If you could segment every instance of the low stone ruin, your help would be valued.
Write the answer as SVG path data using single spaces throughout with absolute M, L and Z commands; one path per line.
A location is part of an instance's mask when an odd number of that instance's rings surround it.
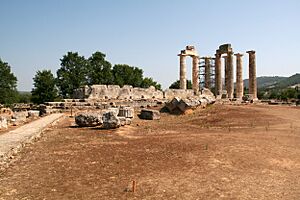
M 0 129 L 5 129 L 9 127 L 10 126 L 15 126 L 20 125 L 37 118 L 40 116 L 40 111 L 38 110 L 29 110 L 23 109 L 17 108 L 19 109 L 14 109 L 14 111 L 9 108 L 1 108 L 0 111 Z
M 186 98 L 194 95 L 194 91 L 191 89 L 168 89 L 164 91 L 156 90 L 155 87 L 151 86 L 148 88 L 135 88 L 129 85 L 125 85 L 121 87 L 117 85 L 94 85 L 90 86 L 84 86 L 79 88 L 75 90 L 73 95 L 74 99 L 79 99 L 84 100 L 87 102 L 101 102 L 109 100 L 142 100 L 161 99 L 159 100 L 166 99 L 171 99 L 175 97 Z M 201 92 L 208 89 L 203 88 Z
M 17 125 L 25 123 L 32 119 L 45 115 L 55 113 L 66 112 L 77 113 L 77 124 L 80 126 L 101 126 L 109 128 L 130 124 L 134 114 L 134 109 L 157 107 L 162 107 L 163 105 L 176 97 L 185 102 L 185 108 L 193 107 L 196 103 L 192 103 L 193 99 L 200 99 L 202 105 L 204 105 L 205 98 L 209 102 L 213 102 L 215 99 L 214 94 L 210 92 L 210 90 L 203 88 L 196 96 L 193 90 L 189 89 L 168 89 L 164 91 L 157 90 L 152 86 L 148 88 L 136 88 L 126 85 L 122 87 L 114 85 L 94 85 L 90 86 L 84 86 L 74 91 L 75 99 L 65 99 L 60 102 L 48 102 L 44 104 L 37 105 L 29 104 L 16 104 L 12 110 L 8 110 L 3 113 L 5 108 L 1 108 L 0 116 L 2 116 L 0 129 L 11 125 Z M 153 117 L 144 117 L 146 118 L 157 119 L 158 113 L 154 112 L 150 112 Z M 115 114 L 107 114 L 103 116 L 106 111 L 113 111 L 117 113 L 115 118 Z M 184 110 L 183 102 L 179 107 Z M 171 114 L 174 110 L 170 110 Z M 98 116 L 100 112 L 100 117 Z
M 156 120 L 160 119 L 160 112 L 158 110 L 146 109 L 142 109 L 140 114 L 139 117 L 141 119 L 152 120 Z
M 119 107 L 121 108 L 113 107 L 115 108 L 110 108 L 105 110 L 97 111 L 90 111 L 79 113 L 76 114 L 75 119 L 76 124 L 81 127 L 98 127 L 106 129 L 112 129 L 131 124 L 131 121 L 134 116 L 134 109 L 131 107 Z
M 3 128 L 7 128 L 8 126 L 8 122 L 6 117 L 2 116 L 0 116 L 0 129 Z
M 163 92 L 159 90 L 156 90 L 155 87 L 151 86 L 148 88 L 137 88 L 139 87 L 133 88 L 132 86 L 128 85 L 124 85 L 122 88 L 118 85 L 94 85 L 90 86 L 86 86 L 79 88 L 74 91 L 74 98 L 79 99 L 100 100 L 117 99 L 122 100 L 133 99 L 162 99 L 163 97 Z

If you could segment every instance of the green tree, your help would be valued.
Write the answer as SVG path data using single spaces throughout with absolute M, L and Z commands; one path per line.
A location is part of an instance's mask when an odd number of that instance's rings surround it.
M 264 99 L 265 98 L 265 94 L 264 91 L 260 90 L 258 90 L 257 95 L 258 99 Z
M 119 85 L 122 87 L 124 85 L 131 85 L 134 87 L 140 87 L 143 81 L 143 70 L 136 67 L 134 67 L 124 64 L 116 64 L 118 65 L 114 65 L 113 70 L 112 69 L 114 80 L 114 84 Z
M 161 90 L 161 85 L 156 82 L 151 78 L 145 77 L 142 82 L 140 87 L 145 88 L 149 88 L 147 87 L 154 86 L 157 90 Z
M 31 101 L 32 96 L 30 92 L 19 92 L 18 99 L 18 103 L 30 103 Z
M 287 96 L 289 99 L 297 98 L 297 90 L 293 88 L 289 88 L 285 91 Z
M 31 93 L 32 93 L 32 102 L 34 103 L 41 104 L 41 103 L 54 101 L 54 100 L 57 96 L 57 90 L 55 84 L 56 81 L 53 75 L 50 70 L 44 70 L 42 71 L 38 71 L 33 79 L 34 81 L 34 87 Z
M 17 79 L 15 75 L 11 72 L 11 67 L 7 64 L 9 63 L 3 62 L 0 58 L 0 96 L 1 94 L 0 103 L 2 104 L 9 105 L 13 103 L 17 102 L 18 98 L 18 93 L 16 88 L 17 84 Z
M 271 91 L 269 97 L 269 99 L 277 99 L 278 97 L 278 93 L 275 91 Z
M 174 82 L 169 86 L 169 89 L 179 89 L 180 87 L 180 80 L 178 80 Z M 186 80 L 187 88 L 188 89 L 192 89 L 192 84 L 191 80 Z
M 74 53 L 72 52 L 68 52 L 66 56 L 65 54 L 61 60 L 61 68 L 57 70 L 57 85 L 61 94 L 63 98 L 71 98 L 73 94 L 74 89 L 76 89 L 83 85 L 87 84 L 87 63 L 86 59 L 82 56 L 78 56 L 80 55 L 76 52 Z
M 106 61 L 105 58 L 105 54 L 104 54 L 100 52 L 95 52 L 88 60 L 88 68 L 87 77 L 88 81 L 87 81 L 89 85 L 98 84 L 107 84 L 105 85 L 113 84 L 113 76 L 110 62 Z

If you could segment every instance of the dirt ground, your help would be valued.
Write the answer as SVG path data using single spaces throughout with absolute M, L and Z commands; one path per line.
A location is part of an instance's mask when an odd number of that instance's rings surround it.
M 133 124 L 116 130 L 104 130 L 93 128 L 77 128 L 73 126 L 74 118 L 67 118 L 47 131 L 41 139 L 33 144 L 29 145 L 17 156 L 9 168 L 0 172 L 0 199 L 174 199 L 282 199 L 293 200 L 300 199 L 300 109 L 295 107 L 253 105 L 235 106 L 213 105 L 204 110 L 198 110 L 192 114 L 180 116 L 162 114 L 161 119 L 156 121 L 143 121 L 135 118 Z M 136 181 L 136 191 L 132 192 L 132 180 Z

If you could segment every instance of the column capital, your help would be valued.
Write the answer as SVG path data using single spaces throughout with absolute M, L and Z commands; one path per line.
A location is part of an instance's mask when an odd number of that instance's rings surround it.
M 200 59 L 212 59 L 212 57 L 208 56 L 203 56 L 205 57 L 200 57 Z
M 245 54 L 238 53 L 233 54 L 237 57 L 241 57 Z
M 250 51 L 246 51 L 246 53 L 251 54 L 255 54 L 255 51 L 253 50 L 248 50 Z
M 186 57 L 188 55 L 186 54 L 178 54 L 178 56 L 182 57 Z

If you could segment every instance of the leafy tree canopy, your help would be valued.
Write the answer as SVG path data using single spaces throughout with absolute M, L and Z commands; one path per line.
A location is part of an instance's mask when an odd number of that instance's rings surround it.
M 30 92 L 19 92 L 18 99 L 18 103 L 31 103 L 32 96 Z
M 178 80 L 174 82 L 169 86 L 169 89 L 179 89 L 180 87 L 180 80 Z M 191 80 L 187 80 L 186 82 L 187 86 L 187 89 L 192 89 L 192 84 Z
M 71 98 L 73 94 L 74 89 L 76 89 L 83 85 L 87 84 L 87 76 L 86 78 L 87 70 L 87 63 L 86 59 L 82 56 L 78 56 L 80 55 L 76 52 L 74 53 L 72 52 L 68 52 L 66 56 L 65 54 L 61 60 L 61 68 L 57 70 L 57 85 L 63 98 Z
M 66 98 L 72 98 L 73 91 L 83 85 L 103 84 L 108 85 L 112 84 L 121 86 L 125 85 L 131 85 L 134 87 L 142 87 L 146 88 L 150 86 L 154 86 L 158 89 L 161 89 L 161 85 L 156 82 L 151 78 L 143 77 L 143 71 L 142 69 L 124 64 L 117 64 L 112 67 L 110 63 L 105 58 L 105 54 L 98 51 L 94 53 L 87 59 L 80 55 L 76 52 L 68 52 L 61 60 L 61 68 L 57 70 L 57 78 L 56 82 L 60 92 L 61 97 Z
M 156 82 L 151 78 L 145 77 L 142 82 L 140 87 L 145 88 L 149 88 L 147 87 L 154 86 L 157 90 L 161 90 L 161 85 Z
M 136 67 L 134 67 L 124 64 L 118 64 L 113 66 L 112 72 L 114 77 L 114 84 L 119 85 L 122 87 L 124 85 L 131 85 L 134 87 L 140 87 L 143 81 L 143 70 Z
M 7 64 L 9 63 L 3 62 L 0 58 L 0 92 L 1 96 L 0 101 L 1 104 L 9 105 L 13 103 L 17 102 L 18 98 L 18 93 L 16 89 L 17 83 L 17 79 L 15 75 L 11 72 L 11 67 Z
M 105 54 L 104 54 L 100 52 L 96 52 L 87 60 L 88 64 L 88 69 L 87 76 L 88 80 L 87 81 L 89 85 L 98 84 L 107 84 L 105 85 L 113 84 L 113 76 L 110 62 L 106 61 L 105 58 Z
M 42 71 L 38 71 L 33 79 L 34 81 L 34 87 L 32 91 L 32 102 L 34 103 L 41 104 L 41 103 L 54 101 L 54 100 L 57 96 L 57 90 L 55 85 L 55 81 L 56 81 L 53 75 L 50 70 L 44 70 Z

